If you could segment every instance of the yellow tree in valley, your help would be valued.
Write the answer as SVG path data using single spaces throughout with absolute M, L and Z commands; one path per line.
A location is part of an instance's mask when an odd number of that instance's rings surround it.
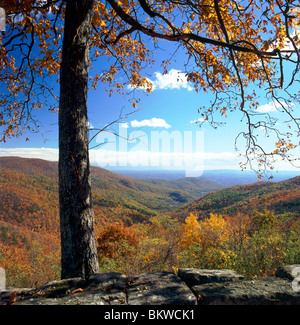
M 150 45 L 160 41 L 175 42 L 186 54 L 186 76 L 198 92 L 212 91 L 214 98 L 211 106 L 200 110 L 203 119 L 216 126 L 215 113 L 230 116 L 230 111 L 239 110 L 246 122 L 246 130 L 238 135 L 238 139 L 244 138 L 246 161 L 251 164 L 253 158 L 257 159 L 260 168 L 276 155 L 289 158 L 287 153 L 296 145 L 289 142 L 290 133 L 284 134 L 277 130 L 273 119 L 267 115 L 258 115 L 256 93 L 248 90 L 251 84 L 264 90 L 279 111 L 286 115 L 291 130 L 299 134 L 299 119 L 293 111 L 294 103 L 299 100 L 299 92 L 292 92 L 293 84 L 297 83 L 300 63 L 298 24 L 299 20 L 299 2 L 291 0 L 229 0 L 65 0 L 0 0 L 0 6 L 6 11 L 6 30 L 1 32 L 0 65 L 1 94 L 0 125 L 3 141 L 23 133 L 28 129 L 37 129 L 38 125 L 33 113 L 38 109 L 59 110 L 59 184 L 62 260 L 62 277 L 86 276 L 98 270 L 98 266 L 91 197 L 87 123 L 87 100 L 90 63 L 100 57 L 107 56 L 114 59 L 114 63 L 91 79 L 92 87 L 96 88 L 99 81 L 107 82 L 111 89 L 123 90 L 125 86 L 115 81 L 116 74 L 122 69 L 132 87 L 145 89 L 151 92 L 152 84 L 142 73 L 143 66 L 153 60 Z M 269 152 L 260 145 L 254 132 L 263 127 L 266 133 L 273 132 L 277 138 L 277 145 Z M 55 78 L 59 81 L 59 96 L 52 86 Z M 162 66 L 167 71 L 168 61 L 167 57 Z M 57 100 L 57 105 L 53 104 L 53 98 Z

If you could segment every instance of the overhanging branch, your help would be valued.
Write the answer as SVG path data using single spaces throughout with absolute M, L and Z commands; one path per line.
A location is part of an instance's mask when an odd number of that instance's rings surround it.
M 166 34 L 160 33 L 154 30 L 143 25 L 133 17 L 126 13 L 118 3 L 114 0 L 107 0 L 107 1 L 115 11 L 120 18 L 134 29 L 154 38 L 164 39 L 172 42 L 187 41 L 191 40 L 206 44 L 214 45 L 223 48 L 235 51 L 246 53 L 251 53 L 256 55 L 259 57 L 263 56 L 268 57 L 278 57 L 278 54 L 276 50 L 270 51 L 262 51 L 254 47 L 246 47 L 238 45 L 234 43 L 230 43 L 208 38 L 192 33 L 183 33 L 177 29 L 175 30 L 174 26 L 164 17 L 164 21 L 168 21 L 168 25 L 173 27 L 173 34 Z M 146 13 L 147 13 L 149 12 L 148 8 Z

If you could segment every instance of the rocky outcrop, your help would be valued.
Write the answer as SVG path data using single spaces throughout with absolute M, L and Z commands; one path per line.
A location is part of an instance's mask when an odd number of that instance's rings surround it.
M 237 305 L 288 304 L 292 305 L 296 304 L 300 304 L 300 292 L 295 284 L 296 278 L 294 271 L 298 265 L 291 265 L 279 268 L 276 272 L 276 277 L 263 278 L 247 280 L 242 276 L 231 270 L 206 270 L 184 269 L 178 271 L 178 275 L 185 281 L 197 298 L 198 305 Z
M 127 277 L 119 273 L 94 274 L 89 279 L 85 280 L 78 278 L 50 282 L 39 288 L 34 290 L 27 290 L 22 292 L 18 292 L 13 302 L 10 300 L 14 290 L 7 291 L 0 294 L 0 302 L 19 305 L 76 305 L 80 304 L 85 305 L 159 305 L 163 304 L 196 305 L 196 299 L 194 295 L 187 285 L 179 277 L 172 273 L 167 272 L 146 273 L 135 277 Z
M 277 269 L 275 277 L 263 278 L 249 280 L 231 270 L 215 270 L 193 269 L 189 268 L 179 269 L 177 274 L 166 272 L 145 273 L 134 277 L 128 277 L 119 273 L 113 273 L 95 274 L 85 280 L 78 278 L 50 282 L 36 289 L 12 289 L 8 288 L 0 293 L 0 305 L 6 305 L 10 304 L 17 305 L 198 305 L 226 305 L 230 304 L 241 305 L 281 304 L 300 305 L 300 288 L 298 274 L 295 270 L 300 270 L 300 265 L 291 265 Z

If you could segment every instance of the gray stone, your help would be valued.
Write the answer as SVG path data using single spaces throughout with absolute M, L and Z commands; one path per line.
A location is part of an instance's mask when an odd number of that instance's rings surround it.
M 93 290 L 95 291 L 84 291 L 72 294 L 73 293 L 69 293 L 63 296 L 54 298 L 44 297 L 38 297 L 21 300 L 14 303 L 14 305 L 122 305 L 126 303 L 126 294 L 120 291 L 112 292 L 99 291 Z
M 13 298 L 18 296 L 21 297 L 26 297 L 35 289 L 29 288 L 12 288 L 6 287 L 5 289 L 1 290 L 0 291 L 0 305 L 5 305 L 10 304 Z
M 208 283 L 220 283 L 232 281 L 241 280 L 245 277 L 241 275 L 234 271 L 226 269 L 216 269 L 214 270 L 206 269 L 184 268 L 178 270 L 178 276 L 190 287 L 196 285 Z
M 128 280 L 128 288 L 127 290 L 128 304 L 133 305 L 164 305 L 168 304 L 175 305 L 196 305 L 196 298 L 186 284 L 177 276 L 173 273 L 165 272 L 156 272 L 154 273 L 148 273 L 139 275 Z
M 300 293 L 294 292 L 292 289 L 291 282 L 287 280 L 276 278 L 260 278 L 262 279 L 236 281 L 220 283 L 211 283 L 194 286 L 191 289 L 197 297 L 199 305 L 300 305 Z
M 288 279 L 290 280 L 294 280 L 296 277 L 300 275 L 300 264 L 295 264 L 291 265 L 279 266 L 276 271 L 275 274 L 276 277 Z
M 80 278 L 76 278 L 50 282 L 31 292 L 31 297 L 28 299 L 22 299 L 14 303 L 21 305 L 25 304 L 38 305 L 104 305 L 110 304 L 117 305 L 126 303 L 126 294 L 125 292 L 127 279 L 126 276 L 119 273 L 104 273 L 102 274 L 92 274 L 86 281 Z
M 291 265 L 278 268 L 275 277 L 247 280 L 237 273 L 230 270 L 182 269 L 178 270 L 178 276 L 169 272 L 163 272 L 145 273 L 131 278 L 119 273 L 112 273 L 94 274 L 87 279 L 76 278 L 50 282 L 36 289 L 14 288 L 6 288 L 5 291 L 0 291 L 0 305 L 16 304 L 21 305 L 193 305 L 197 304 L 202 305 L 263 305 L 267 304 L 284 305 L 300 305 L 300 291 L 295 289 L 295 280 L 299 273 L 294 270 L 300 265 Z
M 56 298 L 61 297 L 67 294 L 70 292 L 83 287 L 85 283 L 85 281 L 81 278 L 72 278 L 70 279 L 66 279 L 54 281 L 49 282 L 43 285 L 36 290 L 36 295 L 37 294 L 41 295 L 46 296 L 49 298 Z M 35 293 L 32 293 L 34 297 Z

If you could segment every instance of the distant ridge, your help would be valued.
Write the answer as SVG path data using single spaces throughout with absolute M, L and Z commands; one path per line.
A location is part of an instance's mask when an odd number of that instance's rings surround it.
M 58 162 L 50 161 L 45 160 L 36 158 L 24 158 L 16 156 L 7 156 L 3 157 L 0 157 L 0 168 L 5 168 L 21 172 L 28 175 L 46 174 L 50 176 L 56 176 L 58 172 Z
M 206 177 L 194 178 L 189 177 L 170 180 L 160 179 L 133 179 L 92 165 L 91 170 L 93 193 L 93 204 L 97 215 L 101 218 L 112 221 L 122 219 L 128 223 L 145 221 L 152 215 L 169 212 L 182 217 L 192 212 L 199 214 L 207 215 L 211 212 L 233 214 L 240 210 L 248 210 L 266 207 L 272 209 L 278 214 L 288 214 L 292 217 L 296 217 L 300 210 L 300 176 L 280 182 L 267 182 L 257 183 L 256 178 L 243 180 L 248 181 L 254 180 L 252 184 L 227 188 L 229 181 L 234 182 L 243 181 L 237 177 L 237 171 L 225 170 L 225 175 L 220 171 L 207 171 Z M 43 211 L 41 204 L 37 199 L 43 191 L 48 198 L 45 200 L 52 200 L 53 207 L 57 207 L 58 195 L 58 162 L 37 159 L 14 157 L 0 157 L 0 206 L 2 206 L 2 220 L 8 222 L 7 217 L 3 218 L 6 214 L 5 206 L 1 200 L 5 199 L 17 201 L 9 203 L 14 207 L 18 207 L 19 195 L 24 196 L 29 190 L 28 197 L 23 200 L 31 201 L 37 211 Z M 293 172 L 285 172 L 280 177 L 286 177 L 295 173 Z M 249 172 L 244 172 L 246 176 L 253 177 Z M 46 201 L 42 203 L 46 205 Z
M 152 215 L 160 213 L 169 212 L 176 209 L 182 204 L 190 202 L 212 190 L 223 188 L 218 184 L 197 180 L 190 179 L 185 179 L 174 182 L 148 182 L 127 177 L 111 172 L 99 167 L 91 166 L 92 188 L 92 198 L 94 207 L 97 215 L 101 218 L 111 221 L 121 219 L 126 220 L 126 222 L 141 222 L 147 220 Z M 52 206 L 57 210 L 58 192 L 58 163 L 56 162 L 39 159 L 24 158 L 12 156 L 13 157 L 0 157 L 0 169 L 1 173 L 0 178 L 0 206 L 1 201 L 4 197 L 10 201 L 10 205 L 16 208 L 20 212 L 16 212 L 21 218 L 22 210 L 19 206 L 20 196 L 29 196 L 23 198 L 26 202 L 33 201 L 29 205 L 34 204 L 37 211 L 43 212 L 42 214 L 47 215 L 47 211 L 43 211 L 42 204 L 39 193 L 45 192 L 46 199 L 56 203 Z M 2 214 L 6 215 L 5 208 Z M 46 210 L 51 207 L 45 207 Z
M 147 243 L 148 230 L 152 232 L 156 241 L 156 229 L 160 237 L 161 227 L 158 221 L 166 222 L 168 227 L 179 226 L 177 221 L 171 218 L 182 220 L 191 212 L 195 213 L 201 217 L 209 216 L 211 212 L 233 215 L 241 209 L 247 212 L 257 208 L 271 208 L 281 217 L 298 218 L 300 209 L 299 199 L 300 177 L 277 183 L 255 183 L 250 185 L 219 189 L 224 186 L 207 179 L 191 178 L 184 178 L 173 180 L 161 180 L 157 179 L 139 180 L 127 177 L 93 166 L 91 170 L 92 184 L 92 198 L 95 217 L 95 228 L 96 238 L 112 224 L 118 228 L 130 231 L 145 229 L 142 233 Z M 45 279 L 55 279 L 60 273 L 60 244 L 58 190 L 58 163 L 44 160 L 15 157 L 0 157 L 0 263 L 4 263 L 9 278 L 27 288 L 27 283 L 45 283 Z M 166 236 L 173 235 L 169 232 L 166 227 Z M 125 260 L 129 259 L 126 254 Z
M 242 185 L 249 184 L 257 182 L 257 177 L 254 171 L 246 170 L 243 171 L 239 170 L 235 170 L 227 169 L 221 170 L 204 170 L 202 175 L 196 178 L 220 184 L 224 187 L 229 187 L 237 185 Z M 136 179 L 147 180 L 151 179 L 168 180 L 177 180 L 185 177 L 185 171 L 175 170 L 119 170 L 115 169 L 113 172 L 124 176 Z M 267 181 L 277 182 L 280 181 L 295 177 L 300 175 L 300 168 L 299 171 L 281 171 L 272 173 L 273 178 L 269 179 L 265 177 L 261 180 L 262 182 Z
M 255 183 L 247 185 L 237 186 L 232 187 L 209 193 L 203 197 L 180 207 L 174 214 L 175 215 L 184 218 L 191 213 L 195 213 L 201 217 L 207 217 L 211 213 L 218 213 L 226 215 L 234 215 L 238 212 L 252 213 L 254 209 L 261 210 L 266 209 L 273 210 L 279 217 L 287 217 L 297 219 L 300 217 L 300 176 L 299 176 L 280 182 L 273 182 Z

